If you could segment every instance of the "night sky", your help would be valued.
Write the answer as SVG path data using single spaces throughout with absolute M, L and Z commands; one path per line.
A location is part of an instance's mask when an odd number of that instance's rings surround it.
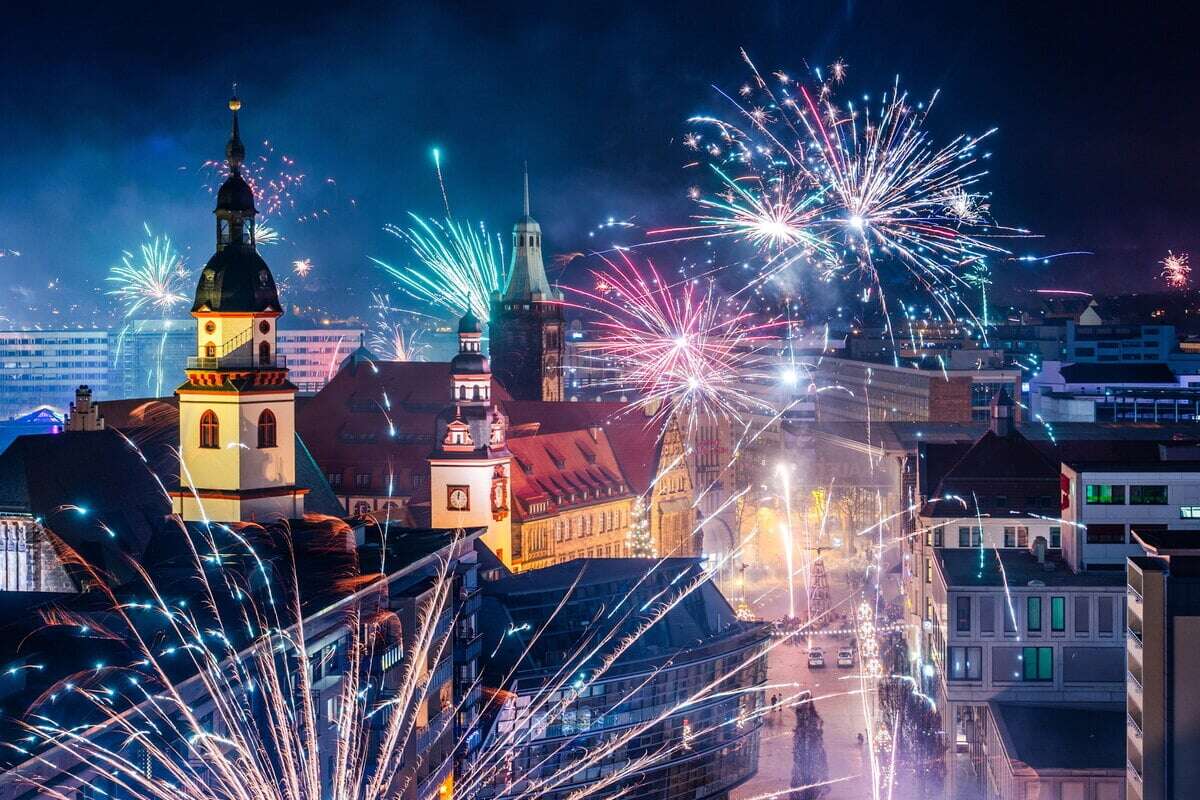
M 738 52 L 744 46 L 764 72 L 846 60 L 848 93 L 879 93 L 898 75 L 914 95 L 942 92 L 929 126 L 939 138 L 1000 127 L 989 143 L 993 214 L 999 222 L 1045 233 L 1045 240 L 1017 244 L 1017 251 L 1094 250 L 1095 257 L 1061 260 L 1052 267 L 1002 264 L 995 269 L 1000 283 L 1110 290 L 1151 288 L 1167 248 L 1200 254 L 1197 129 L 1200 90 L 1192 19 L 1134 3 L 1100 9 L 1093 5 L 800 3 L 516 3 L 341 6 L 240 2 L 132 6 L 7 8 L 0 60 L 3 142 L 0 160 L 0 249 L 22 253 L 0 259 L 0 317 L 57 278 L 59 292 L 99 293 L 106 269 L 142 239 L 142 222 L 173 237 L 196 267 L 212 253 L 213 226 L 201 163 L 224 154 L 231 82 L 238 81 L 249 157 L 268 139 L 307 176 L 296 213 L 328 208 L 320 222 L 277 221 L 288 242 L 264 254 L 279 273 L 295 258 L 312 258 L 316 284 L 335 307 L 361 311 L 369 288 L 387 284 L 367 256 L 401 259 L 402 244 L 381 230 L 409 210 L 438 215 L 442 207 L 429 150 L 439 146 L 453 213 L 505 231 L 519 212 L 521 162 L 529 161 L 534 207 L 552 253 L 603 247 L 614 240 L 610 231 L 589 239 L 587 231 L 611 215 L 653 225 L 679 224 L 688 214 L 682 136 L 691 113 L 727 110 L 711 85 L 735 89 L 748 76 Z

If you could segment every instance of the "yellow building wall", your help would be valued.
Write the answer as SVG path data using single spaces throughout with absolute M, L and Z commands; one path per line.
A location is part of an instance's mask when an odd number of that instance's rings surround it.
M 476 527 L 487 527 L 481 540 L 508 566 L 512 567 L 511 524 L 511 497 L 505 496 L 505 504 L 510 510 L 503 520 L 494 520 L 491 508 L 492 479 L 495 467 L 500 465 L 507 478 L 510 474 L 510 459 L 504 458 L 485 461 L 430 460 L 431 526 L 435 528 L 466 529 Z M 466 486 L 469 492 L 469 508 L 463 512 L 448 508 L 448 490 L 449 486 Z M 510 481 L 505 480 L 506 493 L 511 494 Z
M 514 535 L 519 535 L 522 545 L 521 559 L 512 566 L 517 570 L 533 569 L 584 557 L 628 557 L 628 536 L 634 500 L 630 496 L 597 503 L 581 508 L 564 510 L 553 516 L 516 524 Z

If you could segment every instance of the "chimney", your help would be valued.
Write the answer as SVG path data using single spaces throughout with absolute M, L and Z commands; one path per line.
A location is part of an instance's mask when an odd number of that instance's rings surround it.
M 1047 541 L 1045 537 L 1041 536 L 1036 536 L 1032 543 L 1032 552 L 1039 564 L 1045 564 L 1047 549 Z
M 991 419 L 990 430 L 998 436 L 1005 437 L 1009 436 L 1014 432 L 1013 409 L 1014 403 L 1007 386 L 1002 386 L 993 398 L 991 406 Z
M 76 390 L 74 402 L 70 404 L 69 413 L 65 423 L 65 431 L 95 431 L 104 430 L 105 422 L 98 406 L 92 404 L 92 393 L 90 387 L 86 385 L 80 385 Z

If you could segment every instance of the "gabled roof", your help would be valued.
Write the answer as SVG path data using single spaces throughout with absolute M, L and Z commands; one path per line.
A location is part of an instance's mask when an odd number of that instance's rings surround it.
M 437 418 L 451 405 L 450 363 L 444 362 L 351 361 L 344 366 L 322 390 L 297 409 L 297 429 L 317 462 L 327 471 L 338 471 L 353 467 L 363 472 L 403 474 L 404 470 L 425 472 L 427 458 L 433 449 Z M 509 395 L 493 377 L 492 397 L 498 401 L 508 400 Z
M 619 467 L 604 430 L 597 430 L 595 440 L 587 430 L 575 430 L 509 439 L 509 448 L 513 455 L 512 492 L 516 501 L 514 515 L 518 519 L 555 513 L 558 509 L 615 499 L 630 494 L 630 488 Z M 536 502 L 546 502 L 547 510 L 537 514 L 530 514 L 530 505 Z
M 537 435 L 567 431 L 581 431 L 595 425 L 604 432 L 622 472 L 633 489 L 641 495 L 649 490 L 656 476 L 665 426 L 671 424 L 662 417 L 648 417 L 639 409 L 627 404 L 614 402 L 586 403 L 505 400 L 502 407 L 512 426 L 536 426 Z M 516 439 L 510 439 L 510 447 Z

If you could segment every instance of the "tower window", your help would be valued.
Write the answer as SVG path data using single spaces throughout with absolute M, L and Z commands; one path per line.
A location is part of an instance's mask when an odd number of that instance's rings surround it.
M 214 342 L 209 342 L 205 344 L 204 348 L 205 358 L 216 358 L 216 346 Z
M 276 418 L 271 410 L 267 409 L 262 411 L 259 417 L 257 426 L 258 436 L 258 448 L 273 448 L 277 446 L 277 427 Z
M 259 363 L 263 366 L 271 365 L 271 351 L 269 342 L 263 340 L 259 345 Z
M 202 414 L 199 425 L 200 444 L 200 448 L 215 449 L 219 448 L 219 423 L 216 414 L 211 410 L 207 410 Z

